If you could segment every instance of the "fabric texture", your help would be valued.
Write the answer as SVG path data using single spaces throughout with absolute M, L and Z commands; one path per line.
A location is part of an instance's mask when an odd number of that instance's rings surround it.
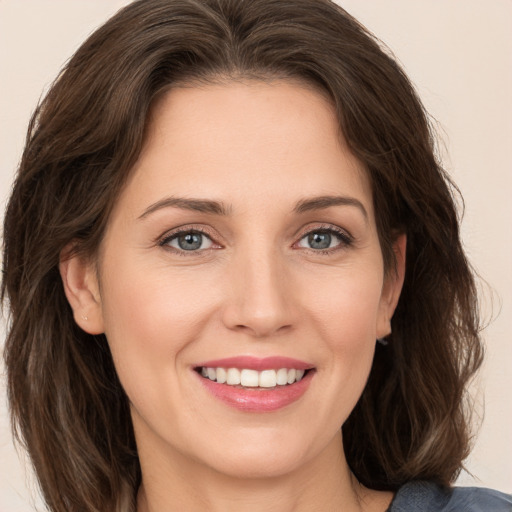
M 407 483 L 399 489 L 386 512 L 512 512 L 512 495 L 490 489 L 473 487 L 463 487 L 445 488 L 431 482 L 421 481 Z

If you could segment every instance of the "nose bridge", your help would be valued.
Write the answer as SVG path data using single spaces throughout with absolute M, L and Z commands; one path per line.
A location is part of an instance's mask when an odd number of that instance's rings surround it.
M 231 328 L 248 331 L 254 336 L 259 337 L 268 336 L 292 325 L 292 301 L 290 296 L 291 288 L 283 255 L 276 247 L 264 242 L 263 244 L 252 244 L 236 251 L 230 270 L 231 289 L 232 293 L 226 305 L 225 316 L 226 324 Z

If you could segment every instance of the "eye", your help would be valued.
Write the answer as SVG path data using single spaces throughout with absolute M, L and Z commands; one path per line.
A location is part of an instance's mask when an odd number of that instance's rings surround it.
M 328 249 L 333 249 L 346 247 L 352 243 L 352 239 L 346 232 L 332 228 L 324 228 L 311 231 L 301 238 L 297 246 L 318 251 L 324 251 Z
M 189 252 L 198 251 L 211 248 L 213 245 L 213 241 L 206 234 L 199 231 L 188 230 L 188 231 L 177 232 L 165 238 L 160 245 L 164 246 L 168 246 L 179 251 L 187 251 Z

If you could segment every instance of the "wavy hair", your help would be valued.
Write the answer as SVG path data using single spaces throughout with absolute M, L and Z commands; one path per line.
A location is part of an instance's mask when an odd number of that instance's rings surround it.
M 397 233 L 407 233 L 407 267 L 402 294 L 395 313 L 387 346 L 378 345 L 368 383 L 355 409 L 342 428 L 347 461 L 357 478 L 369 488 L 392 490 L 413 479 L 431 479 L 447 486 L 456 477 L 468 452 L 470 429 L 465 402 L 465 387 L 482 360 L 474 276 L 462 250 L 453 185 L 436 158 L 435 141 L 429 119 L 408 78 L 383 45 L 343 9 L 329 0 L 141 0 L 128 5 L 93 33 L 70 60 L 32 116 L 24 151 L 5 216 L 2 297 L 11 309 L 5 351 L 9 403 L 15 432 L 29 453 L 46 503 L 52 512 L 123 510 L 123 496 L 134 496 L 141 476 L 127 398 L 116 375 L 106 338 L 85 333 L 75 323 L 64 293 L 58 268 L 61 251 L 72 241 L 78 254 L 95 257 L 112 208 L 143 145 L 148 113 L 157 96 L 177 84 L 239 79 L 299 79 L 326 93 L 336 108 L 340 129 L 354 154 L 365 166 L 371 182 L 380 242 L 387 271 L 393 271 L 393 240 Z

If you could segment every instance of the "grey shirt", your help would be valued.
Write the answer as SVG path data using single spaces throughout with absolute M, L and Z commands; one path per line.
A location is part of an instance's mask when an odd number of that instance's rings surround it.
M 489 489 L 473 487 L 463 487 L 445 488 L 431 482 L 421 481 L 407 483 L 398 490 L 387 512 L 512 512 L 512 495 Z

